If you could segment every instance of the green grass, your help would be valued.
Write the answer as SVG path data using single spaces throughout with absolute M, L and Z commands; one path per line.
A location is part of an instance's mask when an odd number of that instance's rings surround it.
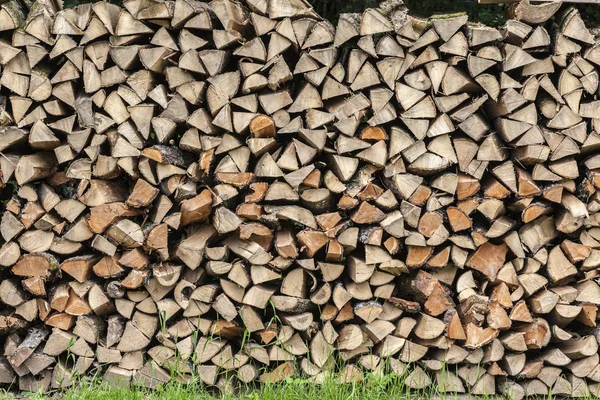
M 333 376 L 322 383 L 318 384 L 303 378 L 288 378 L 279 383 L 253 384 L 241 386 L 223 385 L 221 391 L 214 386 L 207 386 L 199 381 L 184 384 L 173 381 L 154 390 L 141 387 L 121 388 L 112 387 L 99 381 L 80 381 L 69 389 L 47 393 L 19 393 L 9 389 L 0 389 L 0 400 L 53 400 L 57 399 L 72 400 L 423 400 L 439 399 L 444 400 L 470 399 L 477 400 L 493 400 L 506 399 L 500 392 L 495 395 L 470 395 L 468 391 L 463 394 L 441 393 L 434 383 L 420 391 L 409 389 L 405 384 L 405 377 L 394 374 L 377 375 L 366 373 L 363 381 L 351 383 L 343 383 Z M 539 397 L 549 400 L 561 399 L 564 397 L 554 397 L 550 390 L 547 396 Z M 579 400 L 596 400 L 599 398 L 591 395 Z
M 303 379 L 288 379 L 280 383 L 238 388 L 235 393 L 219 394 L 215 388 L 209 388 L 201 384 L 186 384 L 170 383 L 156 390 L 148 390 L 137 386 L 130 389 L 114 388 L 99 383 L 91 384 L 80 383 L 75 387 L 65 391 L 52 393 L 46 395 L 35 393 L 20 393 L 17 398 L 34 400 L 51 399 L 78 400 L 211 400 L 302 400 L 306 399 L 315 400 L 398 400 L 431 398 L 435 393 L 435 388 L 432 387 L 424 392 L 410 394 L 402 382 L 402 378 L 395 375 L 389 375 L 381 377 L 370 375 L 362 382 L 343 384 L 333 380 L 320 384 L 311 383 Z M 6 391 L 0 393 L 0 399 L 15 399 L 14 395 Z

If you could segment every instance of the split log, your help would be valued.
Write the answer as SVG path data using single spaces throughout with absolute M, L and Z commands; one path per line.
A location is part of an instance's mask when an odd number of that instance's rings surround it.
M 341 382 L 361 381 L 364 369 L 379 374 L 385 365 L 404 377 L 408 388 L 420 390 L 434 383 L 447 392 L 523 397 L 547 394 L 586 396 L 598 380 L 598 346 L 595 338 L 600 292 L 597 270 L 600 265 L 598 121 L 598 46 L 578 10 L 558 3 L 514 2 L 503 28 L 469 24 L 465 13 L 415 19 L 399 1 L 387 1 L 360 14 L 342 14 L 336 27 L 317 16 L 307 3 L 287 0 L 125 2 L 124 6 L 102 2 L 66 10 L 54 2 L 12 0 L 0 5 L 0 29 L 12 40 L 1 43 L 0 184 L 8 194 L 0 223 L 0 303 L 0 332 L 5 350 L 0 362 L 0 383 L 18 379 L 21 390 L 37 391 L 69 386 L 94 365 L 110 384 L 127 387 L 134 383 L 154 388 L 169 381 L 174 370 L 183 382 L 198 375 L 206 384 L 232 390 L 236 382 L 278 382 L 302 370 L 319 383 L 338 357 L 347 362 L 338 375 Z

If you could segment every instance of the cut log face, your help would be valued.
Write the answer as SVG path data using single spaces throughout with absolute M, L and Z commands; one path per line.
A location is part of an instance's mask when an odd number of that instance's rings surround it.
M 126 1 L 121 5 L 101 1 L 63 10 L 60 2 L 11 0 L 0 4 L 0 87 L 0 185 L 3 189 L 0 223 L 0 381 L 34 393 L 69 387 L 92 370 L 112 385 L 157 387 L 175 378 L 182 383 L 198 376 L 204 383 L 232 393 L 240 383 L 279 382 L 301 371 L 320 383 L 333 371 L 342 383 L 362 381 L 365 372 L 382 374 L 388 364 L 415 391 L 434 384 L 446 394 L 467 393 L 518 398 L 548 395 L 584 397 L 597 393 L 600 380 L 597 325 L 600 298 L 600 111 L 599 90 L 600 47 L 578 10 L 558 2 L 514 2 L 504 27 L 490 27 L 469 23 L 466 13 L 421 18 L 411 17 L 401 1 L 390 0 L 356 14 L 342 14 L 336 26 L 321 18 L 302 0 Z

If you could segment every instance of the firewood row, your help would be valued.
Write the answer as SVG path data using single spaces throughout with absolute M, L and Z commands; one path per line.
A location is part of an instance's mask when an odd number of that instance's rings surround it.
M 157 387 L 174 379 L 185 383 L 199 377 L 204 384 L 226 391 L 251 382 L 278 382 L 290 376 L 303 376 L 317 384 L 333 376 L 341 382 L 361 381 L 366 373 L 403 375 L 407 386 L 416 391 L 433 385 L 441 392 L 507 396 L 516 399 L 540 395 L 587 397 L 600 391 L 598 308 L 600 304 L 600 115 L 599 84 L 600 46 L 576 9 L 557 3 L 513 3 L 506 25 L 495 28 L 468 22 L 466 14 L 413 18 L 400 0 L 388 0 L 360 14 L 341 14 L 337 27 L 317 15 L 305 0 L 125 0 L 121 6 L 102 1 L 63 10 L 61 2 L 11 0 L 0 5 L 0 183 L 8 197 L 3 203 L 0 227 L 0 384 L 34 392 L 68 388 L 84 377 L 101 376 L 112 385 Z

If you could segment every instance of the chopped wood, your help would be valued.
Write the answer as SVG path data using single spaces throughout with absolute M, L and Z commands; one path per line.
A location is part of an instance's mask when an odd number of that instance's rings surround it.
M 102 1 L 65 10 L 53 2 L 12 0 L 0 5 L 0 27 L 8 41 L 1 42 L 0 185 L 6 195 L 0 221 L 0 285 L 1 383 L 17 382 L 20 390 L 41 392 L 73 386 L 75 378 L 93 370 L 112 385 L 158 387 L 176 377 L 183 383 L 198 375 L 205 384 L 233 392 L 239 383 L 275 383 L 302 371 L 319 383 L 332 371 L 344 383 L 362 381 L 365 370 L 378 375 L 388 364 L 415 391 L 435 384 L 443 392 L 514 396 L 587 396 L 598 389 L 600 374 L 596 329 L 600 302 L 600 199 L 598 71 L 600 48 L 578 10 L 557 2 L 518 1 L 507 9 L 509 18 L 501 28 L 469 23 L 466 13 L 413 18 L 401 1 L 386 1 L 359 14 L 342 14 L 336 27 L 319 17 L 306 2 L 291 0 L 125 2 L 122 6 Z M 333 370 L 338 358 L 345 362 L 341 371 Z

